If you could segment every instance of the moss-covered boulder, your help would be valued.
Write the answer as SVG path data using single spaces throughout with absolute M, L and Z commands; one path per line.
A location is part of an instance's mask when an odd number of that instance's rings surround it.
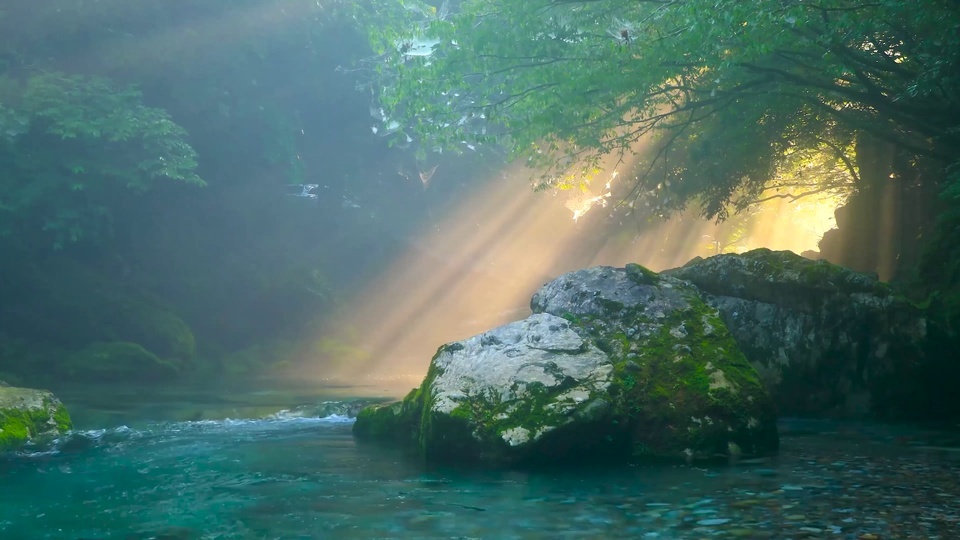
M 15 451 L 31 443 L 41 444 L 71 429 L 71 421 L 66 409 L 60 401 L 49 391 L 5 386 L 0 386 L 0 452 Z
M 413 389 L 403 400 L 391 403 L 378 403 L 367 406 L 359 411 L 353 431 L 357 438 L 392 442 L 397 443 L 402 447 L 414 448 L 417 444 L 419 435 L 419 425 L 422 414 L 422 395 L 419 389 Z
M 541 464 L 572 461 L 584 464 L 645 459 L 691 460 L 763 455 L 777 451 L 778 437 L 772 403 L 756 373 L 737 348 L 715 310 L 703 303 L 693 286 L 632 265 L 624 269 L 598 267 L 567 274 L 544 286 L 532 299 L 533 316 L 465 340 L 444 345 L 435 355 L 423 384 L 399 403 L 368 408 L 359 415 L 353 432 L 360 438 L 387 440 L 414 447 L 429 461 L 478 461 L 496 464 Z
M 668 274 L 689 281 L 702 291 L 706 302 L 718 309 L 728 328 L 775 398 L 781 415 L 802 416 L 872 416 L 888 419 L 927 418 L 943 407 L 934 401 L 946 397 L 925 392 L 931 376 L 936 376 L 925 351 L 927 312 L 873 277 L 822 261 L 809 260 L 787 251 L 760 249 L 737 255 L 721 255 L 692 262 Z

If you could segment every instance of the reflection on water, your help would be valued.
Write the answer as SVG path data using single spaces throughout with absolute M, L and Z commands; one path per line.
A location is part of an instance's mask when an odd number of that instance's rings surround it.
M 771 538 L 951 538 L 960 525 L 960 459 L 954 434 L 880 427 L 849 429 L 823 424 L 786 424 L 782 455 L 775 459 L 713 469 L 686 467 L 630 467 L 572 472 L 463 471 L 429 468 L 394 451 L 354 443 L 350 419 L 338 416 L 317 419 L 302 409 L 257 420 L 177 421 L 146 423 L 135 429 L 125 427 L 77 432 L 61 441 L 56 452 L 0 458 L 0 539 L 78 538 L 253 539 L 274 538 Z

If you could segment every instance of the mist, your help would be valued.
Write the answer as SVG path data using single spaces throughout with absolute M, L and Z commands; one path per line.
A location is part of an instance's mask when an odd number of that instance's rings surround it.
M 8 353 L 0 363 L 0 371 L 12 379 L 42 382 L 56 388 L 76 379 L 54 358 L 77 357 L 71 372 L 98 383 L 116 376 L 80 359 L 93 343 L 143 343 L 148 354 L 175 355 L 175 372 L 135 372 L 121 377 L 150 385 L 195 384 L 208 379 L 326 385 L 375 385 L 397 393 L 417 384 L 438 346 L 526 316 L 531 295 L 544 283 L 565 272 L 596 265 L 639 263 L 657 271 L 679 266 L 696 257 L 763 247 L 800 252 L 815 248 L 821 234 L 832 226 L 833 198 L 793 206 L 778 198 L 747 215 L 714 224 L 692 209 L 665 220 L 644 208 L 630 208 L 625 197 L 637 177 L 631 163 L 610 163 L 588 189 L 533 191 L 536 170 L 508 161 L 497 147 L 464 147 L 459 155 L 418 148 L 377 129 L 380 114 L 363 68 L 373 52 L 358 28 L 336 17 L 337 6 L 251 2 L 206 7 L 186 1 L 176 10 L 158 12 L 139 4 L 101 2 L 94 10 L 50 3 L 51 10 L 34 13 L 29 3 L 13 3 L 2 21 L 8 44 L 6 78 L 24 77 L 30 72 L 23 59 L 44 56 L 44 70 L 69 70 L 131 86 L 142 94 L 143 105 L 167 111 L 196 152 L 202 186 L 163 181 L 147 190 L 131 191 L 114 185 L 87 191 L 106 216 L 75 225 L 67 242 L 54 237 L 52 226 L 30 228 L 41 217 L 39 205 L 13 223 L 24 235 L 5 240 L 18 262 L 0 269 L 0 287 L 7 302 L 0 312 Z M 54 188 L 49 200 L 62 199 L 64 188 Z M 171 321 L 157 327 L 155 311 Z M 102 290 L 111 290 L 111 301 L 103 301 Z
M 808 538 L 955 538 L 960 440 L 960 150 L 960 19 L 947 2 L 630 2 L 599 0 L 3 0 L 0 10 L 0 538 Z

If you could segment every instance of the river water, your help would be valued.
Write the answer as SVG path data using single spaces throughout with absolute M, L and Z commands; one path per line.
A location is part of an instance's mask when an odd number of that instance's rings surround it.
M 960 539 L 960 431 L 899 426 L 782 420 L 782 452 L 776 458 L 711 468 L 687 466 L 631 466 L 580 470 L 514 471 L 468 471 L 428 467 L 395 451 L 356 443 L 351 436 L 352 418 L 333 414 L 327 405 L 295 407 L 254 418 L 179 420 L 125 416 L 123 424 L 89 426 L 112 417 L 81 412 L 77 431 L 62 439 L 53 450 L 0 456 L 0 537 L 4 539 L 259 539 L 366 538 L 525 539 L 584 538 L 698 539 L 721 538 Z M 263 405 L 242 410 L 259 412 Z

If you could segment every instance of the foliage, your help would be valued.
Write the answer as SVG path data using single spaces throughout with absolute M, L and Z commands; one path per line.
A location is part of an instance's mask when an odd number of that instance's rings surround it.
M 109 233 L 111 213 L 107 200 L 112 191 L 120 187 L 144 192 L 160 179 L 202 185 L 203 181 L 196 174 L 196 153 L 186 141 L 186 134 L 164 111 L 143 105 L 139 91 L 129 87 L 119 87 L 102 78 L 43 71 L 21 80 L 0 78 L 0 208 L 0 235 L 39 228 L 49 233 L 57 247 L 80 240 L 84 236 L 103 236 Z
M 867 133 L 922 155 L 953 162 L 960 144 L 960 14 L 950 0 L 860 2 L 852 0 L 738 2 L 734 0 L 647 0 L 632 2 L 605 0 L 464 0 L 448 11 L 446 1 L 439 11 L 412 1 L 365 8 L 390 23 L 370 28 L 371 43 L 379 56 L 367 63 L 373 72 L 369 83 L 384 108 L 384 125 L 420 140 L 423 148 L 459 148 L 466 144 L 501 142 L 517 157 L 544 171 L 544 185 L 561 185 L 596 171 L 604 154 L 626 159 L 652 134 L 660 138 L 659 150 L 641 172 L 631 195 L 655 197 L 664 209 L 683 207 L 690 199 L 703 198 L 705 214 L 724 217 L 727 204 L 737 200 L 739 209 L 758 198 L 787 157 L 824 151 L 856 177 L 849 153 L 857 133 Z
M 185 366 L 194 358 L 196 350 L 195 337 L 190 328 L 166 303 L 151 295 L 110 278 L 91 265 L 82 264 L 61 255 L 41 261 L 8 261 L 0 273 L 0 294 L 4 299 L 4 308 L 0 313 L 0 326 L 13 337 L 60 347 L 68 350 L 81 348 L 95 341 L 120 341 L 136 343 L 161 357 Z M 26 358 L 29 352 L 15 346 L 8 354 L 12 361 L 17 357 Z M 0 358 L 5 357 L 4 349 L 19 344 L 15 339 L 0 346 Z
M 104 381 L 117 380 L 135 380 L 154 381 L 174 378 L 178 373 L 180 366 L 175 362 L 161 358 L 136 343 L 126 342 L 97 342 L 89 345 L 81 350 L 67 356 L 59 367 L 63 373 L 75 379 Z
M 328 226 L 349 210 L 341 209 L 342 162 L 355 163 L 356 136 L 330 112 L 357 109 L 362 122 L 353 130 L 365 134 L 366 101 L 334 67 L 365 41 L 337 19 L 340 0 L 98 0 L 4 0 L 0 16 L 0 190 L 0 248 L 11 261 L 0 266 L 0 325 L 17 347 L 8 354 L 0 349 L 0 361 L 28 379 L 63 365 L 67 357 L 94 342 L 131 342 L 191 375 L 220 368 L 231 351 L 247 349 L 258 343 L 300 339 L 307 323 L 327 311 L 345 282 L 330 278 L 331 262 L 356 254 L 352 238 Z M 311 201 L 285 196 L 284 183 L 316 182 L 322 174 L 331 200 Z M 49 257 L 50 246 L 64 249 Z M 263 365 L 274 356 L 260 354 Z

